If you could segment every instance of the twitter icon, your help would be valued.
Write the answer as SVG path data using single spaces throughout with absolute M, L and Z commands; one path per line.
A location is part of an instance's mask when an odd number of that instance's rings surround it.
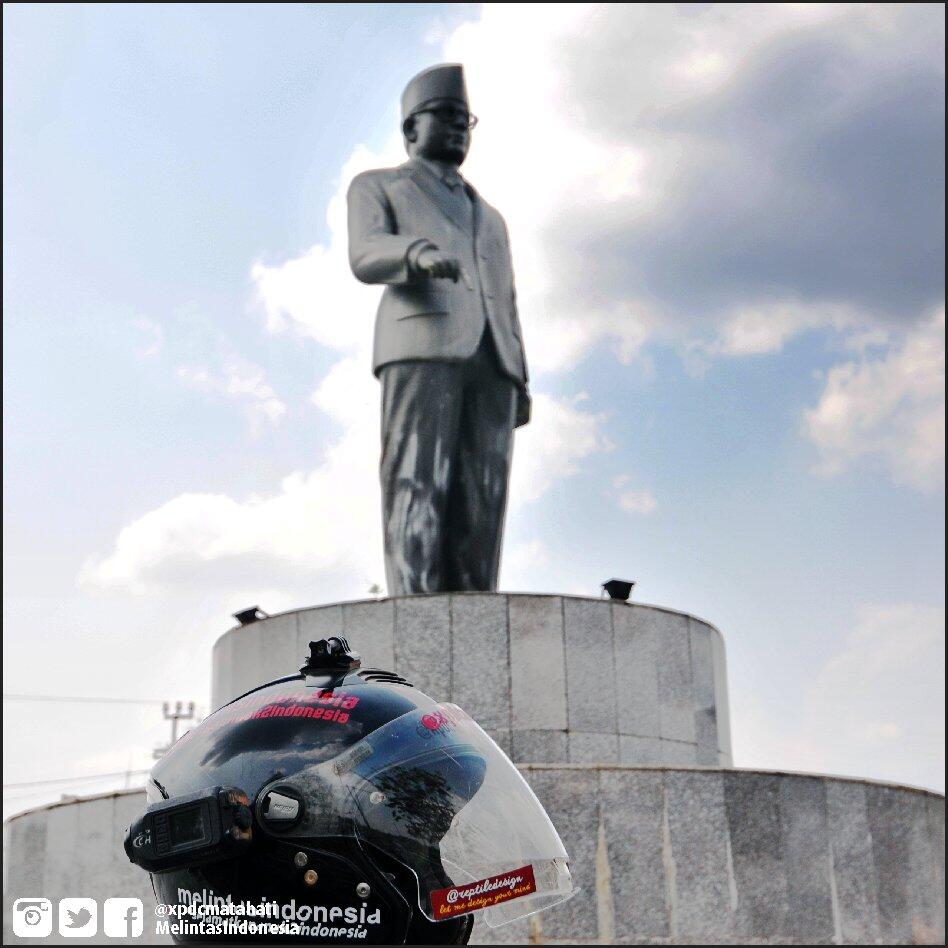
M 97 933 L 98 909 L 96 900 L 91 898 L 66 898 L 59 901 L 59 932 L 61 936 L 68 938 L 87 938 L 92 937 Z

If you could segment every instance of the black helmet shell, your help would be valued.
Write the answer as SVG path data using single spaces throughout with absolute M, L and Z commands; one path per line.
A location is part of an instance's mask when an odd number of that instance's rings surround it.
M 218 785 L 240 788 L 253 800 L 262 786 L 334 757 L 395 718 L 418 709 L 436 708 L 436 702 L 393 675 L 368 670 L 348 674 L 327 684 L 315 685 L 302 676 L 277 680 L 245 694 L 219 709 L 183 736 L 153 768 L 148 789 L 149 802 Z
M 157 901 L 181 907 L 222 899 L 251 903 L 273 900 L 284 906 L 307 907 L 314 913 L 300 924 L 298 919 L 275 918 L 286 930 L 261 936 L 230 930 L 216 934 L 198 924 L 198 916 L 184 916 L 185 928 L 174 939 L 180 943 L 278 943 L 282 942 L 384 944 L 466 944 L 473 923 L 470 915 L 433 925 L 417 911 L 414 879 L 404 866 L 377 853 L 368 860 L 353 839 L 284 840 L 257 833 L 253 851 L 239 858 L 152 875 Z M 260 813 L 261 789 L 339 755 L 389 722 L 409 712 L 438 708 L 434 701 L 392 673 L 364 670 L 326 679 L 302 675 L 273 681 L 236 698 L 184 735 L 153 768 L 147 790 L 149 802 L 173 798 L 214 786 L 231 786 L 244 791 Z M 305 883 L 300 861 L 320 880 L 311 887 Z M 360 886 L 368 886 L 370 896 L 359 896 Z

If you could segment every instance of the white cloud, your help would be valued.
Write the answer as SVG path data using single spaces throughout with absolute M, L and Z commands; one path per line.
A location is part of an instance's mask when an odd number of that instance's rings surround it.
M 884 348 L 890 344 L 892 336 L 890 331 L 880 326 L 872 326 L 849 334 L 842 340 L 845 348 L 853 352 L 864 354 L 867 350 Z
M 330 236 L 328 245 L 315 244 L 298 257 L 270 266 L 258 260 L 250 267 L 257 298 L 265 314 L 267 331 L 278 333 L 292 330 L 334 350 L 368 353 L 371 343 L 372 328 L 381 288 L 360 283 L 351 273 L 348 261 L 346 211 L 346 192 L 353 177 L 365 170 L 400 163 L 405 158 L 398 135 L 393 134 L 380 152 L 376 153 L 361 145 L 356 147 L 340 172 L 336 190 L 328 205 L 327 214 Z
M 848 334 L 885 316 L 895 321 L 915 318 L 919 299 L 934 300 L 937 247 L 917 250 L 910 239 L 893 240 L 889 153 L 910 132 L 924 137 L 941 119 L 922 93 L 912 99 L 914 124 L 900 131 L 906 108 L 900 106 L 862 126 L 866 112 L 892 101 L 903 77 L 943 82 L 938 44 L 925 40 L 940 18 L 888 7 L 777 4 L 750 9 L 736 5 L 555 5 L 538 18 L 531 4 L 487 4 L 476 22 L 465 23 L 445 41 L 444 58 L 464 62 L 474 111 L 483 116 L 464 172 L 509 220 L 528 358 L 536 371 L 570 369 L 596 345 L 606 341 L 626 363 L 652 339 L 701 348 L 705 358 L 775 353 L 800 332 L 827 327 Z M 931 204 L 912 195 L 895 223 L 922 234 L 930 213 L 911 226 L 914 210 Z M 938 184 L 928 165 L 904 179 Z
M 334 364 L 311 396 L 311 402 L 342 426 L 367 430 L 373 426 L 378 427 L 378 416 L 380 408 L 380 394 L 379 385 L 372 375 L 366 362 L 359 357 L 347 357 Z M 374 453 L 378 453 L 376 445 Z
M 278 575 L 281 569 L 314 572 L 339 570 L 362 577 L 380 577 L 381 544 L 377 467 L 378 450 L 377 421 L 371 413 L 354 411 L 342 436 L 326 450 L 322 464 L 310 472 L 295 472 L 286 477 L 274 492 L 238 500 L 223 494 L 184 493 L 133 521 L 120 531 L 113 550 L 105 559 L 89 561 L 83 571 L 82 580 L 104 586 L 126 586 L 137 588 L 179 580 L 182 575 L 215 575 L 214 564 L 235 566 L 241 558 L 265 562 L 268 576 Z M 317 401 L 347 374 L 356 383 L 365 373 L 355 374 L 348 363 L 342 363 L 332 371 L 315 397 Z M 341 398 L 333 403 L 336 408 L 346 403 Z M 369 375 L 365 389 L 374 383 Z
M 945 314 L 943 308 L 891 346 L 883 356 L 841 363 L 830 370 L 818 404 L 804 415 L 804 432 L 820 451 L 821 459 L 820 471 L 828 476 L 839 473 L 861 456 L 880 456 L 898 480 L 923 490 L 937 490 L 944 479 L 945 372 L 944 337 Z
M 658 506 L 657 501 L 648 489 L 631 487 L 632 479 L 630 475 L 620 475 L 613 480 L 613 486 L 618 489 L 618 503 L 620 508 L 631 514 L 647 515 L 655 510 Z
M 220 370 L 212 370 L 205 366 L 179 366 L 176 370 L 176 375 L 183 383 L 196 390 L 235 399 L 243 405 L 255 429 L 264 423 L 275 424 L 285 413 L 288 407 L 278 397 L 267 380 L 265 370 L 237 355 L 232 355 L 223 360 Z
M 715 339 L 705 348 L 708 353 L 714 355 L 741 356 L 766 354 L 780 351 L 789 340 L 803 332 L 811 329 L 830 328 L 840 331 L 862 323 L 865 317 L 846 306 L 829 304 L 825 305 L 764 301 L 760 305 L 739 307 L 725 317 Z
M 517 430 L 510 493 L 514 503 L 535 501 L 547 491 L 553 483 L 578 472 L 580 460 L 613 447 L 604 433 L 606 414 L 589 414 L 578 407 L 588 397 L 583 393 L 572 398 L 556 399 L 542 393 L 535 393 L 531 424 Z
M 144 335 L 145 341 L 138 351 L 140 356 L 147 358 L 156 356 L 161 352 L 164 341 L 164 332 L 162 326 L 149 318 L 143 316 L 139 316 L 132 320 L 132 325 Z
M 594 264 L 589 285 L 581 295 L 566 291 L 557 275 L 556 250 L 548 235 L 561 216 L 586 205 L 605 208 L 617 199 L 641 194 L 646 167 L 643 150 L 623 142 L 621 147 L 589 135 L 563 107 L 561 84 L 570 80 L 559 54 L 564 41 L 587 26 L 592 12 L 581 5 L 548 6 L 540 19 L 529 5 L 485 5 L 479 21 L 464 24 L 449 37 L 444 48 L 444 59 L 464 62 L 473 109 L 483 116 L 464 172 L 484 196 L 504 213 L 511 236 L 519 304 L 529 364 L 536 374 L 572 368 L 597 341 L 610 338 L 621 361 L 629 362 L 637 355 L 657 320 L 650 303 L 643 299 L 603 295 L 597 291 Z
M 634 490 L 622 492 L 619 497 L 619 503 L 622 508 L 628 512 L 639 514 L 648 514 L 655 510 L 657 506 L 657 502 L 649 491 L 645 490 L 636 491 Z
M 327 448 L 323 463 L 311 472 L 290 474 L 275 493 L 238 500 L 223 494 L 185 493 L 134 520 L 119 532 L 113 551 L 105 558 L 89 560 L 81 573 L 80 581 L 102 586 L 122 586 L 140 590 L 156 584 L 194 582 L 219 575 L 221 566 L 232 573 L 224 582 L 235 583 L 240 560 L 251 560 L 262 577 L 272 577 L 287 569 L 312 573 L 335 571 L 366 585 L 381 578 L 381 515 L 377 473 L 379 449 L 377 384 L 361 361 L 349 358 L 335 364 L 311 399 L 344 427 L 341 436 Z M 555 482 L 576 472 L 582 459 L 609 446 L 602 432 L 603 416 L 584 413 L 576 406 L 583 398 L 560 400 L 541 395 L 536 398 L 536 422 L 532 442 L 518 447 L 511 487 L 511 506 L 538 499 Z
M 797 300 L 762 300 L 752 304 L 744 304 L 723 312 L 715 322 L 713 336 L 694 335 L 680 343 L 680 351 L 686 371 L 694 377 L 703 377 L 714 359 L 722 357 L 736 358 L 769 355 L 780 352 L 789 341 L 806 332 L 822 330 L 835 334 L 832 338 L 840 348 L 858 352 L 884 344 L 891 334 L 867 314 L 850 305 L 838 303 L 808 303 Z
M 529 589 L 538 569 L 547 565 L 549 561 L 549 553 L 543 542 L 535 538 L 525 540 L 504 548 L 502 558 L 502 572 L 504 579 L 504 588 L 512 590 L 524 590 Z
M 867 760 L 878 761 L 878 774 L 903 781 L 910 772 L 944 773 L 944 680 L 945 614 L 943 608 L 903 604 L 863 608 L 843 651 L 826 663 L 816 674 L 805 695 L 802 741 L 811 746 L 818 766 L 831 772 L 857 773 Z
M 908 604 L 866 606 L 861 609 L 842 650 L 814 670 L 796 708 L 784 708 L 778 716 L 764 710 L 763 705 L 736 710 L 735 721 L 736 764 L 743 767 L 769 767 L 867 777 L 944 788 L 944 709 L 945 608 Z

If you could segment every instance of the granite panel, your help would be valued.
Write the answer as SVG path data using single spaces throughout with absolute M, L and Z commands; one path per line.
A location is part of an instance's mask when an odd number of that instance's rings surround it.
M 3 823 L 3 889 L 4 897 L 2 903 L 2 944 L 11 944 L 12 936 L 11 916 L 12 908 L 11 898 L 7 895 L 10 891 L 10 871 L 8 855 L 11 851 L 12 829 L 10 823 Z
M 568 735 L 568 746 L 569 762 L 587 764 L 613 764 L 619 762 L 619 736 L 614 734 L 587 733 L 571 731 Z
M 154 902 L 148 875 L 128 861 L 123 845 L 126 830 L 132 821 L 140 816 L 147 804 L 143 793 L 118 794 L 103 801 L 107 806 L 109 822 L 108 834 L 104 836 L 103 848 L 96 862 L 96 869 L 107 897 L 135 897 L 144 898 L 142 891 Z M 85 815 L 80 815 L 80 827 L 85 826 Z M 149 902 L 145 899 L 146 911 Z M 146 918 L 151 918 L 151 914 L 146 914 Z
M 725 801 L 735 883 L 738 894 L 738 908 L 735 914 L 737 934 L 740 938 L 786 937 L 788 933 L 789 894 L 783 852 L 783 839 L 780 812 L 780 776 L 736 772 L 724 774 Z
M 689 620 L 687 616 L 653 610 L 649 620 L 657 629 L 660 639 L 660 659 L 658 666 L 659 732 L 662 739 L 696 743 L 694 691 L 692 683 Z
M 646 738 L 620 734 L 619 739 L 619 747 L 620 763 L 630 765 L 648 766 L 664 764 L 663 743 L 659 738 Z
M 452 649 L 452 701 L 460 706 L 486 730 L 510 728 L 510 673 L 506 599 L 502 595 L 452 595 L 450 602 Z
M 309 653 L 308 648 L 300 654 L 298 647 L 298 613 L 293 612 L 262 620 L 258 623 L 260 636 L 259 651 L 259 665 L 256 684 L 260 684 L 280 678 L 297 674 L 305 658 Z
M 509 616 L 512 695 L 512 713 L 511 726 L 514 731 L 526 731 L 536 729 L 566 730 L 567 723 L 566 679 L 563 634 L 562 600 L 558 597 L 510 595 L 508 599 Z
M 697 754 L 698 748 L 696 744 L 675 741 L 661 740 L 659 752 L 661 757 L 660 763 L 670 766 L 694 766 L 697 762 Z
M 732 896 L 732 879 L 728 851 L 728 822 L 725 808 L 723 775 L 719 772 L 666 771 L 663 780 L 667 812 L 668 857 L 674 864 L 674 935 L 680 942 L 696 944 L 732 939 L 735 932 L 736 901 Z
M 600 774 L 600 798 L 607 844 L 611 897 L 615 915 L 614 925 L 615 937 L 619 943 L 633 943 L 639 940 L 668 937 L 670 933 L 668 896 L 663 843 L 663 776 L 660 771 L 646 772 L 611 770 Z
M 925 795 L 925 825 L 934 858 L 930 870 L 930 882 L 934 891 L 934 902 L 936 917 L 940 922 L 942 937 L 945 930 L 945 867 L 944 863 L 945 845 L 945 796 Z
M 716 749 L 703 744 L 697 744 L 695 751 L 695 763 L 700 766 L 711 766 L 713 767 L 726 766 L 722 761 L 722 753 Z
M 661 655 L 661 644 L 658 630 L 648 621 L 651 611 L 625 604 L 612 604 L 618 728 L 620 733 L 642 737 L 659 737 L 658 667 Z
M 530 944 L 529 935 L 529 918 L 519 919 L 497 928 L 492 928 L 486 925 L 480 918 L 476 916 L 474 926 L 468 943 L 472 945 L 523 945 Z
M 695 729 L 697 743 L 716 752 L 718 748 L 717 721 L 714 687 L 714 667 L 711 638 L 714 633 L 704 624 L 690 617 L 688 621 L 691 667 L 694 701 Z
M 147 805 L 147 799 L 144 791 L 118 794 L 113 798 L 112 811 L 112 834 L 109 846 L 110 861 L 129 865 L 124 850 L 124 840 L 127 829 L 143 812 Z
M 452 664 L 449 603 L 450 596 L 413 596 L 395 599 L 395 649 L 396 671 L 422 691 L 438 701 L 451 700 L 451 668 Z
M 83 801 L 76 806 L 78 813 L 78 837 L 81 842 L 78 847 L 76 863 L 81 890 L 78 894 L 99 899 L 101 903 L 105 898 L 118 894 L 109 888 L 117 881 L 103 872 L 103 865 L 111 862 L 109 848 L 111 844 L 114 815 L 113 796 Z
M 262 622 L 256 622 L 235 628 L 228 633 L 231 640 L 230 698 L 236 698 L 264 683 L 260 673 L 262 658 Z
M 212 712 L 225 704 L 234 697 L 232 682 L 233 667 L 234 663 L 232 637 L 229 632 L 222 635 L 215 643 L 212 650 L 211 691 L 210 706 Z
M 617 730 L 616 685 L 611 602 L 603 601 L 564 598 L 563 602 L 568 716 L 568 726 L 571 731 L 583 731 L 615 734 Z
M 733 766 L 733 754 L 732 749 L 725 648 L 723 638 L 717 630 L 711 629 L 710 638 L 713 668 L 717 739 L 722 756 L 721 763 L 725 766 Z
M 908 829 L 908 860 L 902 871 L 906 874 L 908 898 L 908 913 L 911 919 L 913 941 L 917 944 L 944 944 L 944 887 L 939 885 L 942 875 L 944 848 L 936 849 L 939 837 L 930 833 L 928 823 L 928 796 L 921 793 L 906 793 L 900 795 L 897 806 Z
M 789 908 L 788 930 L 791 937 L 816 944 L 831 943 L 834 935 L 834 918 L 831 893 L 826 794 L 824 780 L 802 776 L 780 782 L 780 811 Z
M 530 771 L 525 775 L 550 817 L 561 837 L 569 856 L 575 883 L 583 889 L 583 893 L 544 912 L 542 927 L 545 937 L 555 938 L 588 939 L 598 936 L 598 914 L 594 896 L 596 883 L 596 848 L 599 819 L 598 776 L 597 771 Z
M 6 833 L 9 827 L 9 849 L 4 856 L 4 872 L 7 876 L 4 891 L 5 899 L 45 897 L 44 880 L 44 856 L 47 848 L 45 811 L 17 817 L 4 827 Z
M 872 850 L 872 839 L 869 827 L 864 784 L 844 781 L 826 781 L 827 830 L 832 861 L 835 902 L 834 932 L 837 939 L 844 944 L 877 943 L 880 939 L 876 893 L 877 887 Z
M 46 811 L 46 847 L 42 855 L 43 865 L 42 895 L 51 899 L 73 896 L 77 877 L 76 866 L 78 862 L 80 844 L 78 818 L 80 808 L 74 804 L 54 807 Z M 54 921 L 54 933 L 56 929 Z
M 872 841 L 881 937 L 886 944 L 909 943 L 913 940 L 913 928 L 909 910 L 908 878 L 905 869 L 910 860 L 910 815 L 900 804 L 900 791 L 894 788 L 878 785 L 865 785 L 868 820 Z
M 512 760 L 517 763 L 565 763 L 568 756 L 566 731 L 528 730 L 523 731 L 512 730 L 511 737 Z
M 349 642 L 351 647 L 360 653 L 364 668 L 375 668 L 396 672 L 395 625 L 396 608 L 394 599 L 345 604 L 341 611 L 343 634 Z M 326 616 L 327 625 L 334 617 Z

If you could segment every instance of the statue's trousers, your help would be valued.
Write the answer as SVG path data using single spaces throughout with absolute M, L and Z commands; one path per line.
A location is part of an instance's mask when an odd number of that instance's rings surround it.
M 385 562 L 389 595 L 459 591 L 496 591 L 518 394 L 516 383 L 500 372 L 490 332 L 486 331 L 474 356 L 464 361 L 402 361 L 383 366 L 379 373 L 382 386 L 382 448 L 380 472 L 382 490 Z

